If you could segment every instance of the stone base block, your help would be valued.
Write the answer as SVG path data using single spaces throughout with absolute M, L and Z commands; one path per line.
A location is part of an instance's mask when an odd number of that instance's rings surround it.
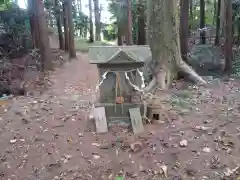
M 139 107 L 141 113 L 143 116 L 144 108 L 143 104 L 137 104 L 125 103 L 121 105 L 121 104 L 107 103 L 97 103 L 96 105 L 95 103 L 95 107 L 105 107 L 106 116 L 108 124 L 108 126 L 115 125 L 129 126 L 131 123 L 129 112 L 129 109 L 134 108 L 135 108 Z

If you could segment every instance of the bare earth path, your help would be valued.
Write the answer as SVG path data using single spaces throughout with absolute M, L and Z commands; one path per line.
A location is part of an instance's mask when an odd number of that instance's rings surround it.
M 95 66 L 88 64 L 87 54 L 78 54 L 78 60 L 74 60 L 54 72 L 51 77 L 53 84 L 49 90 L 39 97 L 18 97 L 10 100 L 8 104 L 0 108 L 0 180 L 50 180 L 54 179 L 71 180 L 102 180 L 113 179 L 117 176 L 127 179 L 148 180 L 158 179 L 183 180 L 193 179 L 198 180 L 206 179 L 215 180 L 220 180 L 240 164 L 239 154 L 240 150 L 240 102 L 239 81 L 235 80 L 223 81 L 217 79 L 211 81 L 207 88 L 190 86 L 182 90 L 178 90 L 179 82 L 176 88 L 172 90 L 172 96 L 170 101 L 162 110 L 163 114 L 159 123 L 151 125 L 145 125 L 145 132 L 134 137 L 128 130 L 112 129 L 108 134 L 100 135 L 87 131 L 86 124 L 89 107 L 93 99 L 92 90 L 95 86 L 97 81 L 97 70 Z M 167 167 L 167 178 L 163 175 L 161 167 Z M 237 180 L 238 167 L 233 174 Z

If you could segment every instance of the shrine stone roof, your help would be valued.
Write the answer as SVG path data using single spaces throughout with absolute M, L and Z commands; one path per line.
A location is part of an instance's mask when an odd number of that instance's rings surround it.
M 90 63 L 95 64 L 109 64 L 128 63 L 138 63 L 136 62 L 142 63 L 151 59 L 151 51 L 149 46 L 147 45 L 143 45 L 139 46 L 135 45 L 133 46 L 93 46 L 89 47 L 89 51 Z

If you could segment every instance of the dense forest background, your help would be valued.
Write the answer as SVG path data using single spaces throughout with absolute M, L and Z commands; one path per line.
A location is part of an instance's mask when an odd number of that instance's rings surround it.
M 82 51 L 88 51 L 88 46 L 93 45 L 107 45 L 111 44 L 126 45 L 142 45 L 149 44 L 153 55 L 159 54 L 158 50 L 154 50 L 153 45 L 157 43 L 160 48 L 165 40 L 157 36 L 152 43 L 151 34 L 151 29 L 155 29 L 154 32 L 161 32 L 166 23 L 170 23 L 169 14 L 162 14 L 152 13 L 155 7 L 145 0 L 108 0 L 108 9 L 104 9 L 98 0 L 89 0 L 87 7 L 89 10 L 89 14 L 84 14 L 82 0 L 63 0 L 25 1 L 28 9 L 22 9 L 18 7 L 19 1 L 4 0 L 0 5 L 1 37 L 2 59 L 9 59 L 10 64 L 13 58 L 22 57 L 30 51 L 38 53 L 38 58 L 33 58 L 35 62 L 29 64 L 35 64 L 35 68 L 43 72 L 53 69 L 54 65 L 51 51 L 50 44 L 52 41 L 51 35 L 57 35 L 57 40 L 58 48 L 63 51 L 68 52 L 70 59 L 76 58 L 76 49 Z M 196 48 L 195 44 L 202 45 L 215 45 L 210 48 L 205 46 L 205 50 L 209 48 L 213 57 L 212 47 L 220 48 L 219 56 L 224 56 L 220 60 L 216 60 L 220 70 L 227 72 L 233 70 L 233 57 L 232 46 L 240 44 L 240 18 L 239 11 L 240 3 L 236 0 L 232 1 L 218 0 L 182 0 L 174 3 L 177 7 L 176 11 L 170 10 L 172 18 L 177 17 L 176 21 L 180 26 L 176 26 L 178 35 L 180 38 L 179 47 L 181 51 L 181 56 L 184 61 L 177 61 L 186 63 L 179 69 L 191 76 L 198 81 L 203 81 L 188 65 L 195 66 L 194 62 L 190 59 L 194 59 L 191 51 Z M 103 10 L 108 11 L 111 16 L 109 18 L 111 23 L 105 23 L 101 21 L 101 15 Z M 151 68 L 146 68 L 150 72 L 144 73 L 149 75 L 145 79 L 153 79 L 153 72 L 157 61 L 151 64 Z M 159 21 L 148 18 L 152 16 L 162 16 L 165 20 Z M 196 71 L 198 67 L 193 67 Z M 157 39 L 162 42 L 156 42 Z M 202 73 L 197 71 L 198 75 Z M 160 5 L 165 7 L 165 4 Z

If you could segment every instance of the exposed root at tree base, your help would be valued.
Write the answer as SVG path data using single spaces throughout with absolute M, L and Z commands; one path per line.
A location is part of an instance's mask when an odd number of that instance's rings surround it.
M 182 59 L 178 65 L 179 71 L 183 72 L 184 74 L 188 75 L 189 79 L 193 80 L 194 82 L 202 84 L 206 84 L 206 81 L 200 76 L 186 63 L 185 63 Z M 153 90 L 156 85 L 160 86 L 160 88 L 165 89 L 167 84 L 169 85 L 169 81 L 166 85 L 165 82 L 167 77 L 166 76 L 167 73 L 165 73 L 165 77 L 159 77 L 163 74 L 160 70 L 157 78 L 155 75 L 149 84 L 145 89 L 145 92 L 149 92 Z
M 179 64 L 178 65 L 178 66 L 180 70 L 181 71 L 187 74 L 188 74 L 190 79 L 197 83 L 204 84 L 206 84 L 206 81 L 193 70 L 192 67 L 191 67 L 185 63 L 182 59 Z

